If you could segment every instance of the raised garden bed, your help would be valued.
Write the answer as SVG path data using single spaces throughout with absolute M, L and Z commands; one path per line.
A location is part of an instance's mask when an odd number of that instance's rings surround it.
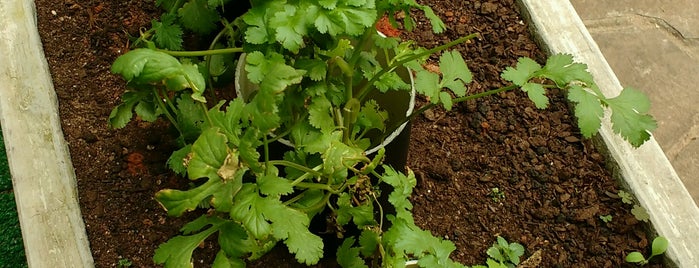
M 158 150 L 167 148 L 162 128 L 146 124 L 131 127 L 131 131 L 152 131 L 151 140 L 128 140 L 123 132 L 106 131 L 106 122 L 93 126 L 81 123 L 104 120 L 117 101 L 93 101 L 91 95 L 118 97 L 118 92 L 108 88 L 93 88 L 69 79 L 59 81 L 62 116 L 77 111 L 77 119 L 63 126 L 73 151 L 74 163 L 86 168 L 78 171 L 78 179 L 99 178 L 107 183 L 94 192 L 81 194 L 83 209 L 90 212 L 85 220 L 93 243 L 130 243 L 116 239 L 131 237 L 131 250 L 115 252 L 103 247 L 89 252 L 76 200 L 75 181 L 59 124 L 52 85 L 33 22 L 31 3 L 6 1 L 2 5 L 3 25 L 10 25 L 0 47 L 3 52 L 3 81 L 11 89 L 2 92 L 0 106 L 16 188 L 19 198 L 20 215 L 25 235 L 29 265 L 39 267 L 72 267 L 81 263 L 86 267 L 92 265 L 93 254 L 101 267 L 117 263 L 120 258 L 128 258 L 139 266 L 150 266 L 149 257 L 137 257 L 133 251 L 152 252 L 153 248 L 145 248 L 133 245 L 161 243 L 179 227 L 181 221 L 166 218 L 152 199 L 154 191 L 180 183 L 160 166 L 166 156 Z M 449 203 L 459 199 L 443 194 L 449 191 L 463 192 L 465 187 L 479 188 L 475 195 L 487 198 L 488 192 L 494 186 L 502 187 L 507 194 L 547 192 L 536 188 L 542 181 L 528 181 L 523 184 L 493 181 L 506 172 L 494 169 L 478 158 L 485 150 L 463 151 L 459 154 L 473 154 L 471 159 L 447 163 L 443 159 L 453 157 L 459 144 L 485 141 L 508 145 L 509 137 L 502 133 L 508 126 L 498 125 L 488 117 L 499 115 L 492 107 L 506 106 L 518 97 L 509 93 L 494 100 L 466 104 L 461 109 L 481 116 L 460 117 L 462 121 L 445 121 L 453 115 L 436 110 L 417 121 L 416 128 L 445 130 L 469 134 L 474 140 L 431 138 L 425 133 L 425 140 L 432 145 L 413 153 L 413 158 L 433 152 L 443 166 L 409 163 L 421 178 L 415 198 L 416 218 L 422 218 L 426 226 L 445 219 L 434 212 L 423 211 L 444 197 Z M 651 141 L 635 151 L 613 136 L 610 126 L 605 126 L 600 135 L 619 166 L 617 175 L 623 179 L 648 211 L 657 232 L 671 240 L 668 256 L 680 267 L 697 263 L 693 253 L 698 243 L 685 238 L 697 233 L 697 209 L 655 142 Z M 108 48 L 85 53 L 77 48 L 46 47 L 50 63 L 69 56 L 76 63 L 73 68 L 53 69 L 54 76 L 95 79 L 98 83 L 114 83 L 113 77 L 102 76 L 110 63 L 96 60 L 101 56 L 111 57 L 122 53 L 128 44 L 122 34 L 112 28 L 124 26 L 133 30 L 150 22 L 148 14 L 142 12 L 154 10 L 153 3 L 138 3 L 143 9 L 128 7 L 126 3 L 73 3 L 52 5 L 40 1 L 39 15 L 52 27 L 45 28 L 44 37 L 48 38 L 61 27 L 80 25 L 92 34 L 88 36 L 75 32 L 71 42 L 83 43 L 82 49 Z M 571 53 L 589 65 L 600 86 L 612 96 L 620 87 L 601 55 L 567 1 L 561 1 L 540 6 L 524 1 L 532 23 L 550 51 Z M 485 226 L 476 237 L 453 231 L 464 225 L 511 220 L 505 217 L 471 218 L 464 214 L 465 221 L 456 221 L 440 228 L 427 228 L 456 242 L 459 247 L 456 258 L 470 264 L 482 262 L 484 249 L 492 243 L 496 234 L 500 233 L 526 245 L 528 249 L 547 248 L 546 265 L 575 260 L 580 256 L 567 254 L 575 248 L 593 251 L 602 257 L 605 249 L 590 245 L 556 244 L 526 232 L 529 226 L 518 230 Z M 474 30 L 466 27 L 472 18 L 461 8 L 443 8 L 440 15 L 448 22 L 461 22 L 454 30 L 462 35 Z M 516 205 L 508 200 L 501 203 L 482 203 L 471 208 L 490 210 L 490 217 L 515 213 Z M 507 45 L 477 41 L 472 45 L 493 53 L 486 61 L 498 61 L 494 54 L 518 53 Z M 150 218 L 128 218 L 145 207 L 108 206 L 123 199 L 130 199 L 148 204 Z M 591 150 L 590 144 L 573 141 L 571 126 L 560 122 L 557 137 L 575 144 L 578 149 Z M 106 23 L 105 7 L 126 12 L 130 15 Z M 500 4 L 488 3 L 470 7 L 485 15 L 499 10 Z M 616 250 L 645 250 L 645 235 L 639 234 L 635 243 Z M 520 107 L 525 121 L 544 117 L 531 108 Z M 99 217 L 127 218 L 117 226 L 97 221 Z M 501 68 L 514 64 L 511 59 L 485 66 Z M 591 219 L 590 226 L 602 225 L 595 216 L 579 218 L 584 222 Z M 478 30 L 494 27 L 506 31 L 513 25 L 490 25 Z M 476 177 L 478 182 L 454 183 L 458 180 Z M 612 192 L 619 189 L 613 185 L 601 185 Z M 118 142 L 104 143 L 106 137 L 116 138 Z M 75 147 L 88 148 L 80 154 L 75 153 Z M 79 112 L 101 107 L 88 115 Z M 427 35 L 414 38 L 430 40 L 435 37 Z M 590 177 L 602 176 L 603 171 L 595 171 Z M 600 186 L 594 183 L 582 183 L 585 187 Z M 590 159 L 601 158 L 599 154 L 591 153 Z M 554 112 L 548 115 L 563 117 L 560 112 Z M 89 186 L 79 182 L 81 191 Z M 500 82 L 480 85 L 487 88 Z M 436 209 L 445 215 L 454 213 Z M 572 210 L 584 207 L 582 202 Z M 598 191 L 582 188 L 582 192 Z M 564 104 L 557 111 L 567 110 Z M 527 144 L 540 142 L 528 139 Z M 572 233 L 582 230 L 561 230 Z M 614 198 L 601 196 L 608 201 Z M 552 122 L 565 118 L 553 118 Z

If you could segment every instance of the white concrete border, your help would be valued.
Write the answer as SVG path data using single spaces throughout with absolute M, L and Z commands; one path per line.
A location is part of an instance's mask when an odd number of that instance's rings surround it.
M 0 0 L 0 121 L 3 131 L 26 254 L 29 267 L 62 267 L 69 268 L 94 266 L 78 203 L 75 175 L 60 124 L 57 106 L 57 100 L 37 29 L 34 2 L 29 0 Z
M 609 153 L 618 164 L 620 175 L 643 207 L 649 212 L 655 231 L 669 240 L 669 246 L 666 256 L 680 267 L 698 267 L 699 261 L 699 210 L 657 142 L 653 138 L 638 149 L 635 149 L 613 132 L 610 121 L 606 119 L 603 123 L 600 133 L 601 138 L 607 146 Z M 544 49 L 551 53 L 568 53 L 574 55 L 577 61 L 587 64 L 598 85 L 606 96 L 616 96 L 621 92 L 622 86 L 573 7 L 568 0 L 517 0 L 523 8 L 523 16 L 527 17 Z

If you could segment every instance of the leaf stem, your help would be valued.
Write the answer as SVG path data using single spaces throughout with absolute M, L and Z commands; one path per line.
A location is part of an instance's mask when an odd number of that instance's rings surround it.
M 323 174 L 316 170 L 316 168 L 320 169 L 321 165 L 317 166 L 312 169 L 308 167 L 286 160 L 268 160 L 269 164 L 273 165 L 277 165 L 290 167 L 314 176 L 319 177 Z M 294 182 L 296 183 L 291 183 L 294 185 L 298 183 L 299 182 Z
M 220 54 L 240 53 L 244 52 L 242 47 L 232 47 L 234 48 L 212 49 L 208 50 L 192 51 L 175 51 L 160 49 L 155 50 L 166 53 L 172 56 L 179 57 L 187 57 L 208 56 Z
M 161 97 L 161 96 L 156 87 L 153 87 L 152 89 L 155 97 L 155 99 L 159 106 L 162 108 L 163 112 L 168 119 L 181 135 L 183 135 L 184 134 L 180 128 L 177 121 L 176 120 L 171 113 L 170 110 L 175 111 L 176 111 L 176 109 L 172 103 L 171 99 L 167 99 L 167 103 L 166 105 L 162 98 L 168 98 L 166 97 Z

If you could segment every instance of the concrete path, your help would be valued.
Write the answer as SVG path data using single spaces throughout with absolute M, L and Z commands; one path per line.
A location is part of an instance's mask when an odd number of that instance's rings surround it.
M 696 203 L 699 203 L 699 1 L 693 0 L 620 0 L 612 1 L 590 0 L 570 0 L 622 84 L 636 88 L 649 95 L 652 103 L 651 114 L 659 121 L 659 126 L 654 135 Z

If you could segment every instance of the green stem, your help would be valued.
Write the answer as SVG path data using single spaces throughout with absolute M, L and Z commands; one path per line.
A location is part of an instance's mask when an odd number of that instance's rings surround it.
M 321 209 L 326 206 L 327 203 L 330 198 L 331 194 L 330 192 L 327 192 L 323 198 L 322 200 L 311 206 L 304 208 L 299 208 L 298 210 L 303 212 L 307 214 L 314 214 Z
M 339 194 L 339 191 L 333 189 L 330 185 L 317 183 L 299 182 L 301 183 L 296 184 L 295 187 L 310 189 L 315 189 L 324 190 L 334 194 Z
M 312 169 L 308 167 L 286 160 L 268 160 L 269 164 L 273 165 L 277 165 L 291 167 L 303 172 L 307 173 L 311 175 L 318 176 L 316 177 L 322 176 L 322 173 L 321 173 L 315 169 L 323 166 L 320 166 L 322 165 L 317 166 Z
M 216 49 L 196 51 L 175 51 L 160 49 L 155 50 L 166 53 L 172 56 L 179 57 L 188 57 L 207 56 L 220 54 L 241 53 L 243 52 L 243 48 L 237 47 L 232 48 Z
M 181 135 L 183 134 L 183 133 L 174 117 L 171 113 L 171 109 L 173 111 L 177 110 L 176 109 L 169 98 L 166 105 L 163 101 L 161 96 L 157 89 L 153 86 L 153 93 L 156 100 L 156 101 L 163 111 L 163 112 L 168 119 Z

